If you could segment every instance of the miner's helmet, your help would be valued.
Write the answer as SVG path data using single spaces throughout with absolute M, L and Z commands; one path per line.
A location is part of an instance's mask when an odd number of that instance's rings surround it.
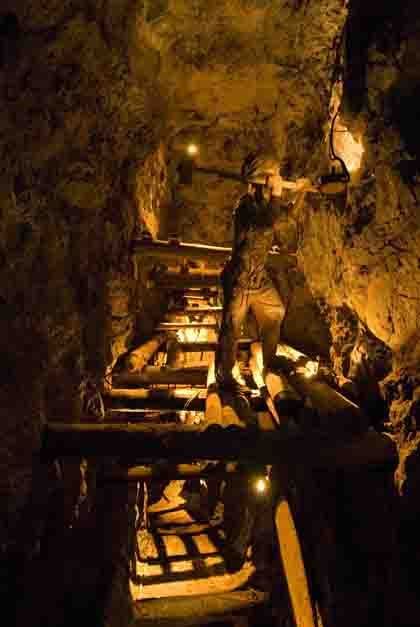
M 241 170 L 242 176 L 248 183 L 264 185 L 268 177 L 279 173 L 279 163 L 273 155 L 264 153 L 250 153 L 244 160 Z

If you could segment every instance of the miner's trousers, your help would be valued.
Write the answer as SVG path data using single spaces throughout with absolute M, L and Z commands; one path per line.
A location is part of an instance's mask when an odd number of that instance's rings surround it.
M 275 286 L 271 282 L 258 289 L 249 289 L 237 287 L 224 286 L 224 307 L 216 357 L 216 376 L 219 384 L 232 379 L 232 370 L 236 362 L 238 338 L 240 337 L 242 326 L 250 309 L 256 318 L 262 346 L 264 366 L 269 367 L 275 355 L 280 332 L 280 328 L 285 312 L 285 307 Z

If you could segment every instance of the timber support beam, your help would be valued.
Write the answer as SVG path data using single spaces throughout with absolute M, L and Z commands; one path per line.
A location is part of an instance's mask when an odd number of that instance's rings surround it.
M 396 464 L 398 458 L 395 443 L 387 436 L 370 430 L 361 436 L 345 441 L 311 435 L 294 434 L 285 429 L 274 431 L 261 431 L 257 428 L 243 428 L 232 426 L 224 428 L 214 425 L 204 430 L 198 427 L 173 424 L 150 425 L 142 424 L 50 423 L 45 427 L 41 454 L 45 460 L 69 456 L 114 456 L 135 461 L 165 459 L 178 462 L 203 460 L 240 461 L 267 464 L 302 464 L 314 468 L 346 468 L 385 464 Z

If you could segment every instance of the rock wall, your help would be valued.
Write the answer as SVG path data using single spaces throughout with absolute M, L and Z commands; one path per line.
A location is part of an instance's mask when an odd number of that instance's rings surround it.
M 418 357 L 419 331 L 418 326 L 420 299 L 418 275 L 420 224 L 418 209 L 419 190 L 418 113 L 420 14 L 418 3 L 407 0 L 397 5 L 379 2 L 364 3 L 354 0 L 349 3 L 349 17 L 346 28 L 344 82 L 344 97 L 340 112 L 352 135 L 361 140 L 365 149 L 361 169 L 351 184 L 347 203 L 311 201 L 302 217 L 299 263 L 314 296 L 325 299 L 329 314 L 333 339 L 332 357 L 342 383 L 354 381 L 354 375 L 362 363 L 365 370 L 364 378 L 377 383 L 377 401 L 368 408 L 373 422 L 387 420 L 387 429 L 393 433 L 400 449 L 400 464 L 395 476 L 399 497 L 394 506 L 398 512 L 395 525 L 402 585 L 399 591 L 401 616 L 393 620 L 412 626 L 418 622 L 418 609 L 409 581 L 416 571 L 419 547 L 415 521 L 418 515 L 419 439 L 418 433 L 419 397 Z M 370 336 L 369 348 L 360 350 L 360 336 Z M 372 401 L 372 390 L 367 390 Z
M 398 432 L 403 422 L 407 431 L 416 430 L 416 420 L 410 417 L 412 408 L 416 406 L 413 395 L 416 387 L 418 330 L 420 295 L 418 282 L 420 222 L 418 212 L 418 162 L 417 131 L 418 107 L 415 95 L 419 83 L 418 46 L 420 31 L 420 13 L 416 3 L 407 1 L 397 8 L 385 8 L 382 3 L 372 2 L 368 6 L 356 1 L 351 3 L 346 38 L 346 65 L 342 111 L 350 131 L 362 140 L 365 151 L 361 169 L 350 190 L 346 207 L 329 202 L 312 203 L 302 218 L 302 239 L 299 249 L 299 264 L 314 295 L 323 298 L 333 310 L 347 308 L 354 315 L 356 324 L 369 330 L 381 346 L 392 350 L 394 370 L 384 388 L 392 405 L 390 417 Z M 397 381 L 405 378 L 408 382 L 398 391 Z
M 34 490 L 34 455 L 38 450 L 44 420 L 75 420 L 90 407 L 97 418 L 101 408 L 94 404 L 106 369 L 114 363 L 132 337 L 154 314 L 139 311 L 146 300 L 128 249 L 134 232 L 146 228 L 156 235 L 163 215 L 166 181 L 162 136 L 165 120 L 160 95 L 152 76 L 139 76 L 132 62 L 133 32 L 142 3 L 44 0 L 40 2 L 6 0 L 0 7 L 0 143 L 1 165 L 0 188 L 0 285 L 1 349 L 0 544 L 4 559 L 14 551 L 32 556 L 43 529 L 39 519 L 28 531 L 28 520 L 37 518 L 56 489 L 63 499 L 53 516 L 64 516 L 57 524 L 70 529 L 86 496 L 85 470 L 79 462 L 41 480 Z

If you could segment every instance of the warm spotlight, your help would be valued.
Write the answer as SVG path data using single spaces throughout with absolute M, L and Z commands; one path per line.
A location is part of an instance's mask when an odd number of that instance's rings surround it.
M 197 144 L 193 143 L 190 143 L 187 147 L 187 154 L 191 157 L 193 157 L 197 155 L 199 151 Z
M 269 488 L 269 481 L 268 477 L 260 477 L 255 480 L 254 487 L 256 492 L 261 495 L 267 493 L 267 492 Z

